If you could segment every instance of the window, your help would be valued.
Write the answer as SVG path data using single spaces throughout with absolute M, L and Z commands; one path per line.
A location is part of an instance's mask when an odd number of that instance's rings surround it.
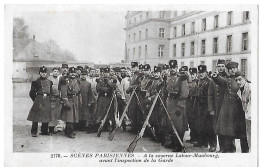
M 232 18 L 233 12 L 231 11 L 229 12 L 228 13 L 227 23 L 228 27 L 230 25 L 232 25 Z
M 145 45 L 145 58 L 147 58 L 147 45 Z
M 242 35 L 242 51 L 244 51 L 248 50 L 248 32 L 244 33 Z
M 158 52 L 158 57 L 163 57 L 163 55 L 164 45 L 159 45 Z
M 159 28 L 159 37 L 164 38 L 164 28 Z
M 202 20 L 202 31 L 206 31 L 206 18 Z
M 146 29 L 145 36 L 146 39 L 148 39 L 148 29 Z
M 228 53 L 232 52 L 232 35 L 228 35 L 227 38 L 227 46 L 226 49 L 227 47 L 226 52 Z
M 174 27 L 174 37 L 177 37 L 177 27 Z
M 194 62 L 191 61 L 190 64 L 190 68 L 194 68 Z
M 136 38 L 136 34 L 134 33 L 133 40 L 135 43 Z
M 134 24 L 136 24 L 136 18 L 134 18 Z
M 201 61 L 200 65 L 205 65 L 205 61 Z
M 140 21 L 142 21 L 142 15 L 140 15 Z
M 139 41 L 141 41 L 141 31 L 139 31 Z
M 247 76 L 247 59 L 241 59 L 241 71 L 245 76 L 246 78 Z
M 130 37 L 131 39 L 130 33 L 128 37 L 128 42 L 130 42 Z
M 146 18 L 148 19 L 149 16 L 149 12 L 146 12 Z
M 192 22 L 191 25 L 191 34 L 194 34 L 195 32 L 195 22 Z
M 213 41 L 213 54 L 217 54 L 218 52 L 218 38 L 214 38 Z
M 185 25 L 186 24 L 182 25 L 182 36 L 185 36 Z
M 206 47 L 205 44 L 206 46 L 206 41 L 204 40 L 202 40 L 201 45 L 201 54 L 204 55 L 206 51 L 206 49 L 205 51 Z
M 159 18 L 164 19 L 165 15 L 165 11 L 160 11 L 159 14 Z
M 244 11 L 243 14 L 243 22 L 245 22 L 249 21 L 249 11 Z
M 138 55 L 139 59 L 141 56 L 141 46 L 139 46 Z
M 182 43 L 182 51 L 181 52 L 183 58 L 185 55 L 185 43 Z
M 174 44 L 173 47 L 173 57 L 176 57 L 176 44 Z
M 217 29 L 219 25 L 218 24 L 219 20 L 219 16 L 217 14 L 214 18 L 214 28 Z
M 135 48 L 133 48 L 133 60 L 135 57 Z
M 190 52 L 191 56 L 194 55 L 194 51 L 195 47 L 194 42 L 193 40 L 191 43 L 191 48 Z

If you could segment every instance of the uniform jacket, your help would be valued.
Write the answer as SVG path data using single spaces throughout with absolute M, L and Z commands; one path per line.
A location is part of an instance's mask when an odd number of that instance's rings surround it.
M 33 81 L 31 85 L 31 89 L 29 93 L 30 96 L 33 101 L 33 105 L 28 115 L 28 116 L 27 120 L 35 122 L 49 122 L 53 120 L 51 114 L 51 98 L 50 98 L 52 87 L 52 82 L 46 78 L 44 79 L 40 77 L 35 81 Z
M 59 80 L 58 76 L 57 78 L 56 78 L 52 76 L 51 75 L 48 79 L 52 81 L 53 85 L 52 84 L 51 100 L 51 110 L 52 118 L 55 120 L 59 120 L 60 118 L 61 105 L 60 102 L 60 92 L 58 88 Z
M 212 77 L 215 83 L 224 88 L 224 96 L 222 105 L 220 111 L 216 126 L 216 133 L 219 135 L 223 135 L 232 136 L 237 138 L 246 137 L 245 122 L 245 114 L 243 110 L 242 103 L 237 93 L 239 89 L 239 88 L 233 76 L 225 78 L 218 75 L 217 77 Z
M 251 120 L 251 86 L 249 82 L 246 82 L 244 86 L 244 89 L 242 93 L 241 92 L 240 88 L 237 93 L 240 98 L 242 102 L 243 109 L 245 113 L 245 117 L 247 120 Z

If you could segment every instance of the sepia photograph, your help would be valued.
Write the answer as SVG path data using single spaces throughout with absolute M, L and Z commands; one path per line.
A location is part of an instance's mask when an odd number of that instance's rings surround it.
M 10 47 L 6 48 L 11 56 L 11 84 L 12 93 L 10 99 L 11 109 L 8 114 L 10 126 L 7 131 L 10 135 L 10 152 L 23 163 L 22 156 L 35 155 L 39 158 L 41 154 L 50 159 L 60 158 L 59 163 L 65 158 L 95 158 L 99 160 L 93 164 L 108 165 L 124 163 L 129 166 L 135 162 L 145 163 L 147 157 L 149 162 L 174 164 L 174 161 L 185 161 L 184 157 L 194 163 L 203 157 L 208 161 L 224 157 L 232 167 L 229 157 L 242 156 L 241 160 L 251 161 L 248 166 L 256 166 L 258 147 L 259 118 L 257 104 L 258 74 L 258 5 L 219 6 L 205 5 L 201 7 L 189 5 L 179 6 L 154 6 L 146 7 L 142 6 L 80 5 L 5 5 L 5 11 Z

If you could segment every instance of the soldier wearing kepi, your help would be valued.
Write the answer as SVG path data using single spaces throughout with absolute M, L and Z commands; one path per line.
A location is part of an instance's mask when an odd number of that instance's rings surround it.
M 52 120 L 54 121 L 49 122 L 49 133 L 55 133 L 55 126 L 59 125 L 58 124 L 58 121 L 60 118 L 61 105 L 60 102 L 60 92 L 58 88 L 59 78 L 58 79 L 59 71 L 60 67 L 54 67 L 52 71 L 53 76 L 48 77 L 49 80 L 52 81 L 53 85 L 52 84 L 51 101 L 51 108 Z
M 216 126 L 216 132 L 218 136 L 222 135 L 224 139 L 223 149 L 223 153 L 236 152 L 235 139 L 240 139 L 241 149 L 243 153 L 249 152 L 249 149 L 246 137 L 245 112 L 244 113 L 241 101 L 237 94 L 239 87 L 235 80 L 235 74 L 238 69 L 238 63 L 234 62 L 230 62 L 225 66 L 228 70 L 229 76 L 226 78 L 221 76 L 216 73 L 213 73 L 212 78 L 217 85 L 221 86 L 224 90 L 224 96 L 222 105 L 219 114 Z
M 80 88 L 80 84 L 78 80 L 76 78 L 76 70 L 74 67 L 70 67 L 69 70 L 69 76 L 68 80 L 62 81 L 61 82 L 61 99 L 63 102 L 63 104 L 61 112 L 61 116 L 62 120 L 66 122 L 65 135 L 66 135 L 70 138 L 75 138 L 74 125 L 74 124 L 79 122 L 79 100 Z
M 166 94 L 167 98 L 167 109 L 172 120 L 180 137 L 180 138 L 183 142 L 184 133 L 188 130 L 188 125 L 186 115 L 184 109 L 186 101 L 189 91 L 187 79 L 188 78 L 187 74 L 183 73 L 178 73 L 177 70 L 178 69 L 177 62 L 176 60 L 171 60 L 169 61 L 170 71 L 170 75 L 167 79 L 166 84 L 166 88 L 164 92 Z M 171 124 L 168 119 L 167 123 L 167 127 L 168 135 L 170 135 L 171 143 L 168 145 L 165 146 L 174 149 L 171 151 L 175 152 L 179 152 L 182 151 L 182 147 L 176 135 L 173 131 Z
M 195 106 L 196 108 L 195 101 L 197 90 L 197 82 L 198 84 L 197 75 L 197 68 L 190 68 L 189 70 L 191 77 L 191 81 L 189 84 L 189 94 L 186 103 L 186 110 L 188 121 L 189 126 L 190 130 L 190 139 L 185 141 L 194 144 L 198 141 L 198 135 L 196 126 L 197 112 L 197 108 L 196 110 Z
M 37 137 L 38 126 L 38 122 L 42 122 L 41 130 L 41 134 L 44 135 L 49 135 L 48 130 L 48 122 L 52 122 L 51 113 L 51 98 L 50 98 L 52 86 L 52 81 L 48 80 L 47 77 L 47 68 L 43 66 L 42 68 L 41 66 L 39 72 L 40 76 L 37 80 L 32 82 L 31 87 L 30 93 L 29 94 L 31 98 L 33 101 L 33 105 L 28 115 L 28 116 L 27 120 L 32 121 L 32 125 L 31 132 L 32 137 Z
M 198 87 L 196 97 L 197 113 L 197 117 L 196 121 L 198 136 L 198 142 L 193 145 L 195 147 L 203 147 L 208 148 L 208 144 L 210 146 L 209 151 L 213 153 L 216 149 L 216 136 L 213 127 L 213 116 L 209 114 L 208 107 L 208 92 L 209 84 L 210 80 L 207 74 L 207 67 L 204 65 L 199 65 L 198 68 Z
M 210 80 L 208 92 L 208 110 L 209 110 L 211 115 L 213 115 L 214 120 L 213 124 L 214 130 L 216 130 L 216 126 L 219 115 L 220 110 L 223 102 L 224 96 L 224 87 L 222 87 L 218 85 L 212 80 Z M 219 75 L 225 78 L 227 77 L 227 73 L 225 71 L 225 60 L 219 59 L 217 62 L 217 69 L 218 75 Z M 223 145 L 224 141 L 223 136 L 219 135 L 218 135 L 218 139 L 220 150 L 217 152 L 222 152 L 223 150 Z
M 93 94 L 91 87 L 91 83 L 86 80 L 87 74 L 88 73 L 87 69 L 83 69 L 81 72 L 80 88 L 81 98 L 80 110 L 79 123 L 79 130 L 83 131 L 84 129 L 87 133 L 91 133 L 94 128 L 95 123 L 93 110 L 91 110 L 91 106 L 95 104 L 96 102 L 96 100 Z
M 113 121 L 112 122 L 112 129 L 114 129 L 116 124 L 115 119 L 115 98 L 113 98 L 113 97 L 115 93 L 117 80 L 112 79 L 109 75 L 110 75 L 110 67 L 109 69 L 108 67 L 104 69 L 104 76 L 100 77 L 97 84 L 96 89 L 98 94 L 96 116 L 96 123 L 98 124 L 102 123 L 101 122 L 104 118 L 110 105 L 112 98 L 113 100 L 113 102 L 110 108 L 108 117 L 107 118 L 104 126 L 104 130 L 107 131 L 108 131 L 109 125 L 109 120 Z

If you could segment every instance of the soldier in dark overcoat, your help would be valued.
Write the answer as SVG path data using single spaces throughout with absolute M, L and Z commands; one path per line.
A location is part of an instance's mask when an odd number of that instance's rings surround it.
M 212 80 L 210 80 L 208 92 L 208 110 L 209 110 L 211 115 L 213 115 L 213 120 L 214 118 L 213 124 L 214 130 L 216 130 L 216 126 L 219 115 L 220 110 L 223 102 L 224 96 L 224 87 L 222 87 L 218 85 Z M 223 77 L 227 77 L 227 73 L 225 71 L 225 60 L 221 59 L 220 58 L 217 62 L 217 69 L 218 75 L 222 76 Z M 217 152 L 222 152 L 223 150 L 222 148 L 224 143 L 223 138 L 221 135 L 218 135 L 218 139 L 220 150 Z
M 210 80 L 207 74 L 207 69 L 206 65 L 199 65 L 198 68 L 198 86 L 196 96 L 196 100 L 195 102 L 197 106 L 197 112 L 196 123 L 198 135 L 198 143 L 196 143 L 192 146 L 199 147 L 203 147 L 208 148 L 208 144 L 210 146 L 209 151 L 213 153 L 216 149 L 216 136 L 213 127 L 213 116 L 209 114 L 208 107 L 208 92 L 209 84 Z
M 234 62 L 230 62 L 225 66 L 228 70 L 229 76 L 226 78 L 221 76 L 216 73 L 213 73 L 212 78 L 216 84 L 222 87 L 223 87 L 225 94 L 224 92 L 224 97 L 223 101 L 218 118 L 216 126 L 216 131 L 217 135 L 221 135 L 224 137 L 223 152 L 223 153 L 232 152 L 236 152 L 235 141 L 235 139 L 240 139 L 241 148 L 242 152 L 248 152 L 249 150 L 246 135 L 245 114 L 243 110 L 242 103 L 237 93 L 239 89 L 238 85 L 235 80 L 235 72 L 237 72 L 238 64 L 239 63 Z
M 79 122 L 79 100 L 80 88 L 80 84 L 78 80 L 76 78 L 76 70 L 74 67 L 70 67 L 69 70 L 69 75 L 68 80 L 63 80 L 63 82 L 61 84 L 61 99 L 63 103 L 62 109 L 61 112 L 61 116 L 62 120 L 66 122 L 65 135 L 66 135 L 70 138 L 75 138 L 74 125 Z
M 32 106 L 28 115 L 27 120 L 32 121 L 32 125 L 31 132 L 32 137 L 37 137 L 38 126 L 38 122 L 42 122 L 41 130 L 41 134 L 44 135 L 49 135 L 48 130 L 48 122 L 52 121 L 51 112 L 51 98 L 50 98 L 52 87 L 52 83 L 51 81 L 47 79 L 47 68 L 43 66 L 42 68 L 41 66 L 39 72 L 40 76 L 37 80 L 32 82 L 31 87 L 31 89 L 29 93 L 30 96 L 33 101 L 33 106 Z
M 188 124 L 186 115 L 184 109 L 189 90 L 188 85 L 187 78 L 188 78 L 187 74 L 183 73 L 178 73 L 177 71 L 178 67 L 177 64 L 177 60 L 171 60 L 169 61 L 170 71 L 170 76 L 167 78 L 166 85 L 165 93 L 167 97 L 166 103 L 167 101 L 167 109 L 169 113 L 170 117 L 173 122 L 182 141 L 183 141 L 184 134 L 188 129 Z M 169 136 L 170 135 L 171 142 L 168 146 L 167 144 L 166 147 L 171 147 L 173 152 L 178 152 L 182 151 L 182 147 L 176 135 L 173 130 L 170 122 L 168 120 L 167 124 L 167 128 Z

